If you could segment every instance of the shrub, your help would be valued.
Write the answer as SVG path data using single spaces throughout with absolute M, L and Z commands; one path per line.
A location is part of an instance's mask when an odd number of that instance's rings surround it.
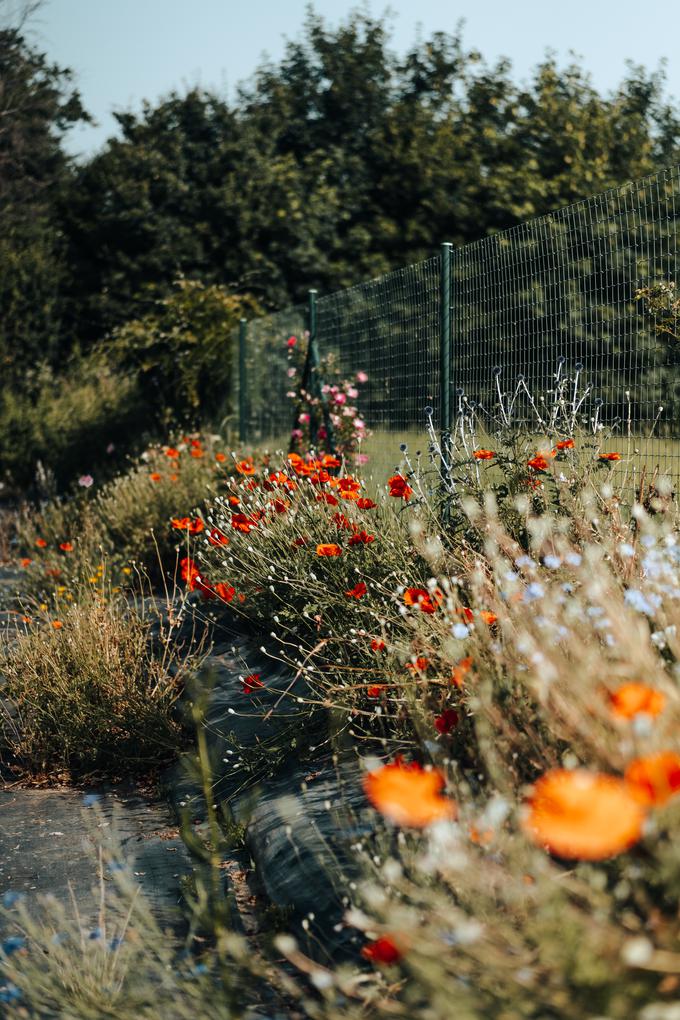
M 77 779 L 96 773 L 116 776 L 149 771 L 172 759 L 187 737 L 176 704 L 194 660 L 190 653 L 179 654 L 167 641 L 158 657 L 153 654 L 150 637 L 152 620 L 131 608 L 124 599 L 104 584 L 99 574 L 91 592 L 80 592 L 78 602 L 69 602 L 68 592 L 37 608 L 34 617 L 26 617 L 26 632 L 3 653 L 1 670 L 5 679 L 2 736 L 5 752 L 14 768 L 34 776 L 45 775 Z

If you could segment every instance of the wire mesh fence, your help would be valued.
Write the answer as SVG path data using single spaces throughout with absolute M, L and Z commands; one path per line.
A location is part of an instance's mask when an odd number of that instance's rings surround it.
M 679 273 L 680 168 L 674 167 L 452 251 L 450 309 L 442 307 L 441 256 L 321 298 L 317 302 L 317 340 L 321 354 L 330 358 L 338 375 L 350 378 L 361 372 L 369 377 L 359 399 L 358 411 L 373 435 L 364 445 L 375 471 L 388 470 L 399 460 L 399 443 L 422 440 L 427 407 L 433 408 L 434 426 L 441 425 L 442 392 L 449 386 L 453 408 L 471 404 L 492 415 L 499 393 L 510 394 L 520 385 L 536 399 L 516 402 L 516 408 L 539 432 L 541 400 L 549 400 L 558 369 L 577 374 L 588 399 L 583 408 L 597 408 L 598 420 L 612 427 L 616 438 L 627 443 L 637 471 L 680 473 L 680 304 L 672 305 Z M 250 323 L 248 343 L 248 440 L 286 445 L 293 418 L 285 340 L 306 328 L 304 304 Z M 451 378 L 440 380 L 442 316 L 450 314 Z M 638 293 L 648 287 L 646 299 Z

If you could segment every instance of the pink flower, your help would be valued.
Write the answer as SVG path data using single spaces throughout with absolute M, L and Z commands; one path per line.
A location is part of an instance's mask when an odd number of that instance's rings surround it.
M 356 399 L 358 396 L 358 390 L 354 387 L 349 386 L 346 390 L 347 397 L 351 399 Z
M 291 336 L 288 340 L 287 343 L 288 348 L 294 348 L 297 343 L 297 339 L 295 336 Z
M 108 454 L 112 454 L 114 452 L 115 448 L 115 443 L 111 442 L 107 445 L 106 450 L 107 455 Z
M 93 477 L 88 474 L 86 475 L 82 475 L 78 480 L 78 484 L 82 487 L 87 488 L 91 487 L 94 481 Z
M 368 379 L 368 375 L 363 371 L 358 371 L 356 374 L 356 378 L 357 382 L 361 383 L 365 383 Z
M 287 398 L 294 399 L 296 396 L 296 392 L 294 391 L 289 391 L 285 394 Z
M 355 454 L 355 460 L 357 464 L 364 464 L 368 463 L 369 459 L 368 455 L 361 453 Z
M 331 421 L 337 428 L 341 423 L 341 419 L 339 415 L 335 414 L 330 414 Z
M 346 404 L 347 397 L 344 393 L 336 392 L 334 396 L 334 402 L 339 405 Z
M 345 406 L 342 413 L 343 417 L 352 417 L 356 413 L 356 409 L 351 407 Z
M 329 384 L 323 384 L 321 390 L 323 394 L 327 394 L 330 392 L 331 388 Z
M 305 412 L 300 414 L 298 420 L 300 424 L 306 424 L 310 422 L 310 414 Z
M 295 376 L 296 372 L 296 371 L 295 367 L 291 367 L 287 369 L 287 375 L 289 378 L 293 378 Z
M 355 418 L 353 423 L 354 427 L 358 430 L 363 430 L 365 427 L 365 422 L 359 418 Z
M 303 433 L 301 429 L 295 429 L 291 430 L 291 437 L 300 439 L 303 437 Z
M 320 427 L 318 430 L 318 438 L 323 440 L 327 438 L 327 431 L 324 427 Z

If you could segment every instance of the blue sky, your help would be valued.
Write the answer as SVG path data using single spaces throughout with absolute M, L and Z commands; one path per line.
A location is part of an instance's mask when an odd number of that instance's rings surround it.
M 100 126 L 75 129 L 66 143 L 73 153 L 88 154 L 100 146 L 115 130 L 112 109 L 138 109 L 142 98 L 154 100 L 171 90 L 199 84 L 232 96 L 235 85 L 253 72 L 264 52 L 274 59 L 282 55 L 286 38 L 299 34 L 307 0 L 55 0 L 47 0 L 31 26 L 31 38 L 56 61 L 74 69 L 86 105 Z M 503 55 L 512 59 L 518 77 L 525 78 L 549 48 L 565 63 L 571 51 L 580 54 L 598 89 L 610 90 L 623 78 L 626 58 L 654 69 L 663 57 L 667 58 L 668 91 L 680 101 L 680 2 L 674 0 L 572 0 L 568 4 L 547 0 L 393 0 L 394 48 L 403 52 L 415 38 L 418 25 L 424 37 L 437 30 L 452 31 L 463 18 L 465 45 L 479 49 L 488 61 Z M 357 5 L 345 0 L 316 0 L 315 9 L 334 24 Z M 385 11 L 384 3 L 369 2 L 364 5 L 375 15 Z

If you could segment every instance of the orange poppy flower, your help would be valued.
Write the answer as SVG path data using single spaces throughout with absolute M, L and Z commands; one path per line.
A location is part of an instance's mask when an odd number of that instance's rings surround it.
M 663 693 L 642 683 L 629 681 L 608 694 L 612 714 L 618 718 L 629 720 L 640 714 L 644 714 L 655 717 L 661 713 L 665 706 L 666 699 Z
M 63 624 L 61 621 L 57 620 L 53 620 L 51 623 L 53 629 L 58 630 L 63 628 Z
M 358 600 L 364 596 L 367 592 L 367 585 L 363 582 L 358 582 L 351 590 L 345 591 L 345 596 L 349 598 L 354 598 Z
M 497 615 L 492 612 L 484 610 L 481 610 L 479 615 L 483 622 L 490 626 L 494 625 L 498 619 Z
M 197 447 L 195 447 L 190 450 L 190 454 L 192 458 L 197 459 L 201 459 L 204 455 L 204 451 Z
M 367 774 L 364 778 L 364 791 L 371 804 L 384 816 L 400 826 L 416 828 L 424 828 L 437 821 L 454 819 L 457 813 L 455 803 L 440 795 L 445 783 L 444 777 L 438 770 L 426 771 L 417 763 L 406 764 L 398 760 Z
M 61 570 L 55 568 L 45 569 L 45 575 L 51 577 L 56 578 L 61 576 Z
M 473 457 L 478 460 L 483 461 L 489 460 L 493 459 L 496 455 L 493 451 L 486 449 L 479 449 L 473 452 Z
M 373 651 L 384 651 L 386 648 L 386 644 L 383 640 L 379 639 L 373 639 L 370 646 Z
M 26 568 L 32 563 L 32 559 L 27 557 L 25 557 L 20 560 L 20 564 L 22 568 Z
M 235 589 L 233 586 L 229 586 L 221 582 L 214 585 L 214 592 L 220 599 L 226 602 L 230 602 L 233 600 L 235 593 Z
M 381 693 L 388 687 L 384 684 L 374 684 L 367 687 L 367 697 L 374 699 L 380 697 Z
M 563 859 L 602 860 L 624 852 L 641 838 L 645 810 L 627 782 L 614 776 L 579 769 L 573 770 L 554 769 L 540 778 L 534 786 L 529 802 L 529 813 L 523 827 L 533 842 Z
M 360 497 L 356 502 L 357 508 L 362 509 L 371 509 L 377 507 L 377 503 L 366 497 Z
M 413 671 L 418 671 L 423 672 L 429 668 L 431 664 L 429 659 L 424 656 L 418 656 L 414 663 L 407 663 L 405 669 Z
M 613 452 L 609 453 L 599 454 L 599 461 L 605 461 L 612 462 L 621 460 L 622 456 L 619 452 Z
M 453 668 L 450 682 L 459 689 L 462 688 L 465 676 L 469 673 L 473 662 L 471 655 L 463 659 Z
M 541 454 L 537 454 L 527 462 L 529 468 L 536 471 L 545 471 L 548 466 L 547 458 Z
M 48 545 L 47 541 L 42 538 L 38 538 L 35 543 L 35 545 L 39 548 L 44 548 Z
M 375 963 L 382 963 L 388 965 L 398 962 L 402 958 L 402 953 L 392 939 L 388 936 L 381 936 L 376 940 L 368 944 L 362 948 L 361 953 L 362 957 Z
M 169 480 L 173 483 L 178 481 L 178 477 L 180 477 L 176 474 L 173 474 L 169 475 Z
M 322 466 L 325 468 L 337 468 L 341 466 L 341 460 L 337 457 L 333 455 L 328 454 L 323 456 L 322 461 Z
M 250 457 L 242 460 L 236 463 L 236 471 L 240 474 L 248 476 L 254 475 L 256 471 L 252 458 Z
M 216 462 L 220 463 L 224 463 L 226 460 L 226 454 L 222 453 L 223 452 L 219 452 L 215 454 L 215 458 Z
M 260 673 L 252 673 L 241 680 L 243 692 L 248 694 L 259 688 L 263 688 L 264 685 L 260 678 Z
M 73 547 L 72 543 L 67 541 L 59 544 L 59 549 L 65 552 L 73 551 Z
M 179 457 L 181 453 L 177 449 L 170 447 L 165 450 L 165 455 L 170 458 L 174 459 Z
M 208 536 L 209 543 L 214 546 L 225 546 L 229 544 L 229 540 L 222 532 L 215 528 L 213 528 L 210 532 Z
M 240 497 L 233 495 L 228 496 L 228 502 L 230 506 L 236 506 L 240 505 Z
M 319 544 L 316 548 L 317 555 L 321 557 L 336 557 L 341 555 L 342 551 L 341 547 L 339 545 L 332 543 L 328 543 L 326 544 Z
M 388 480 L 389 492 L 390 496 L 403 499 L 408 500 L 413 491 L 405 477 L 399 473 Z
M 435 613 L 438 606 L 443 600 L 444 596 L 442 592 L 437 589 L 431 595 L 427 590 L 420 588 L 407 588 L 404 593 L 403 599 L 406 606 L 418 606 L 422 612 L 429 614 Z
M 154 472 L 149 475 L 151 481 L 156 483 L 162 480 L 162 476 L 159 472 Z
M 557 443 L 555 448 L 558 450 L 572 449 L 576 445 L 573 439 L 569 438 L 569 439 L 564 440 Z
M 674 752 L 666 751 L 633 760 L 625 771 L 625 779 L 635 795 L 642 803 L 660 806 L 680 792 L 680 756 Z

